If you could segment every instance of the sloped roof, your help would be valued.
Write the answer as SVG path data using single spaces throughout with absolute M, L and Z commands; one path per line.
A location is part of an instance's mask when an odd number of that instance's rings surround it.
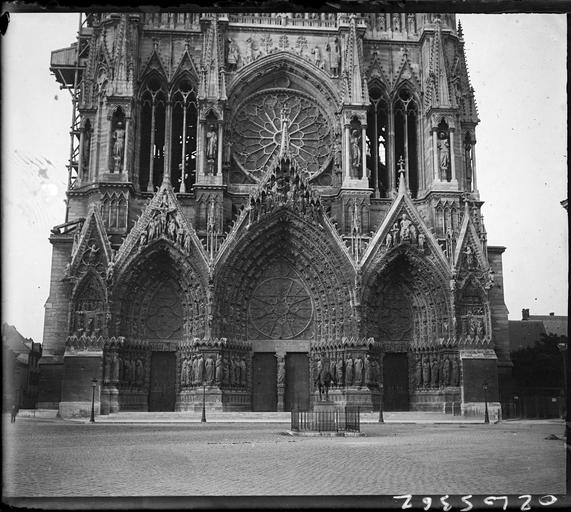
M 540 340 L 542 334 L 546 334 L 546 330 L 543 322 L 538 320 L 520 320 L 514 321 L 510 320 L 508 323 L 510 344 L 510 351 L 516 351 L 524 348 L 533 347 L 536 342 Z
M 17 330 L 15 327 L 3 322 L 2 327 L 2 346 L 17 354 L 27 354 L 32 350 L 33 340 L 24 338 Z
M 554 334 L 560 336 L 568 336 L 568 316 L 544 315 L 530 315 L 529 320 L 537 321 L 541 321 L 545 328 L 546 334 Z

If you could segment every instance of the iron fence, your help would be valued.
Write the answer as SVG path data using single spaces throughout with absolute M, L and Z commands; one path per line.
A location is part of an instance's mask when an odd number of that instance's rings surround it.
M 334 411 L 301 411 L 297 410 L 291 411 L 291 430 L 298 432 L 306 431 L 323 432 L 360 432 L 360 411 L 359 407 L 348 406 L 343 409 L 338 409 Z

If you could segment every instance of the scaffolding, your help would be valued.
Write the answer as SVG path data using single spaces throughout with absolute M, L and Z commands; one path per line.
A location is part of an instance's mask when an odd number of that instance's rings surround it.
M 75 188 L 78 184 L 81 135 L 81 120 L 78 112 L 84 72 L 87 62 L 92 32 L 90 15 L 79 14 L 79 25 L 77 35 L 77 41 L 66 48 L 56 50 L 51 53 L 50 70 L 55 76 L 57 81 L 60 85 L 60 89 L 66 89 L 70 92 L 72 100 L 72 116 L 70 132 L 70 157 L 67 165 L 68 173 L 68 190 Z M 69 203 L 66 208 L 66 222 L 68 221 L 69 209 Z

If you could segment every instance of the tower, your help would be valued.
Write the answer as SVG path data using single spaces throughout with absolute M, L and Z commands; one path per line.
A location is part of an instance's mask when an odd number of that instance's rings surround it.
M 501 247 L 488 247 L 477 183 L 475 150 L 478 115 L 466 65 L 463 36 L 453 14 L 373 14 L 309 13 L 219 14 L 179 13 L 91 13 L 81 22 L 77 44 L 52 53 L 52 70 L 63 87 L 70 88 L 75 107 L 66 222 L 52 229 L 52 284 L 46 308 L 41 405 L 58 407 L 62 416 L 84 414 L 90 406 L 91 379 L 98 379 L 97 402 L 101 414 L 123 410 L 192 410 L 201 406 L 203 385 L 209 407 L 222 410 L 287 410 L 310 407 L 315 399 L 314 379 L 326 364 L 334 378 L 330 396 L 339 403 L 359 404 L 365 410 L 377 410 L 382 399 L 386 410 L 459 410 L 468 415 L 484 409 L 483 383 L 487 383 L 492 408 L 498 408 L 498 378 L 510 374 L 506 309 L 503 297 Z

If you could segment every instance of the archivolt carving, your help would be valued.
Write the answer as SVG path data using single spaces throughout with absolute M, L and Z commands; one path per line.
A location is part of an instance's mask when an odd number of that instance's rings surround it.
M 228 254 L 217 263 L 218 271 L 215 275 L 215 318 L 220 318 L 218 327 L 221 334 L 233 339 L 244 339 L 248 319 L 248 303 L 254 291 L 269 269 L 281 264 L 293 269 L 306 288 L 314 306 L 313 316 L 315 328 L 313 335 L 309 333 L 303 335 L 309 337 L 350 335 L 355 327 L 350 304 L 349 291 L 352 285 L 354 271 L 349 261 L 332 240 L 314 225 L 302 220 L 289 210 L 283 209 L 267 217 L 258 224 L 253 232 L 248 231 Z
M 425 258 L 414 249 L 403 245 L 394 249 L 382 263 L 364 278 L 365 295 L 363 301 L 365 307 L 364 318 L 367 333 L 386 341 L 408 340 L 412 346 L 420 347 L 443 343 L 448 344 L 454 341 L 452 320 L 450 310 L 450 294 L 445 280 L 439 278 L 435 268 L 427 262 Z

